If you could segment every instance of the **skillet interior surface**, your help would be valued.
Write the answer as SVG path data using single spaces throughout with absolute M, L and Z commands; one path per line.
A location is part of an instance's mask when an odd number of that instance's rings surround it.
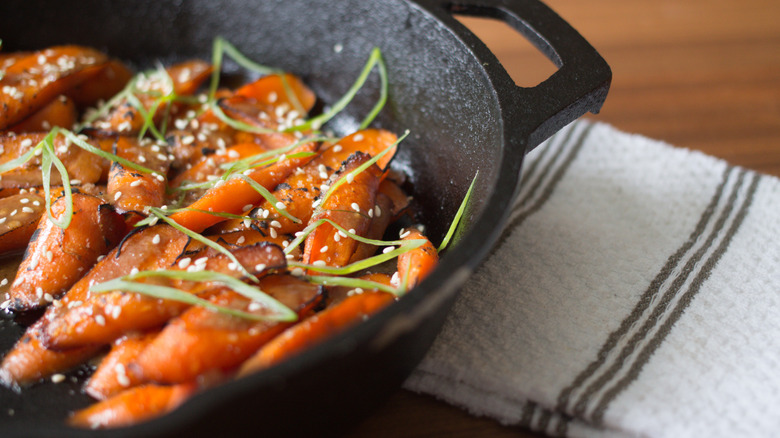
M 224 0 L 106 2 L 97 0 L 52 2 L 33 0 L 4 0 L 0 5 L 0 33 L 4 51 L 36 49 L 57 44 L 90 45 L 142 68 L 193 57 L 210 59 L 213 37 L 224 36 L 252 60 L 300 74 L 325 104 L 333 103 L 350 87 L 374 46 L 381 48 L 389 71 L 389 101 L 374 125 L 399 133 L 410 131 L 392 165 L 409 176 L 409 185 L 432 240 L 439 243 L 477 171 L 480 176 L 454 247 L 443 258 L 439 270 L 399 302 L 355 329 L 272 370 L 200 394 L 170 415 L 135 427 L 105 432 L 65 429 L 62 423 L 68 412 L 90 403 L 79 391 L 79 382 L 45 383 L 24 390 L 20 395 L 0 388 L 0 426 L 12 436 L 162 436 L 184 433 L 201 436 L 248 430 L 274 434 L 307 431 L 322 435 L 365 415 L 399 385 L 429 347 L 454 296 L 453 292 L 486 253 L 498 232 L 514 191 L 525 145 L 507 147 L 504 109 L 482 59 L 449 27 L 418 4 L 401 0 L 317 2 L 292 0 L 258 1 Z M 379 80 L 375 73 L 353 103 L 329 125 L 338 134 L 350 133 L 378 99 Z M 6 319 L 0 326 L 0 348 L 5 352 L 19 336 L 20 328 Z M 226 63 L 227 73 L 240 74 L 235 64 Z

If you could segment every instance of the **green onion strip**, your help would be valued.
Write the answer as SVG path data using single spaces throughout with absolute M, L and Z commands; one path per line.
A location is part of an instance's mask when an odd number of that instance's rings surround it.
M 450 241 L 457 227 L 469 201 L 475 184 L 478 176 L 478 171 L 474 177 L 460 206 L 443 240 L 440 245 L 437 249 L 437 252 L 441 252 L 446 248 Z
M 49 220 L 55 225 L 63 229 L 67 229 L 71 222 L 73 212 L 72 193 L 68 174 L 67 170 L 62 162 L 56 155 L 53 145 L 53 141 L 59 129 L 55 127 L 42 141 L 42 178 L 45 196 L 45 206 Z M 62 183 L 65 200 L 65 210 L 59 220 L 55 219 L 51 211 L 51 170 L 52 164 L 57 168 Z

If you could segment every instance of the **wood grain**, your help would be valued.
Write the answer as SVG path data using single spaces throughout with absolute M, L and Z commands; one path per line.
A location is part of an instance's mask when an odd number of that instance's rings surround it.
M 722 158 L 731 163 L 780 177 L 780 26 L 776 23 L 780 13 L 780 3 L 775 0 L 631 0 L 550 0 L 546 3 L 583 34 L 606 59 L 613 69 L 614 81 L 605 105 L 600 114 L 587 117 L 611 124 L 622 130 L 641 134 L 679 146 L 698 150 Z M 387 404 L 353 430 L 349 437 L 537 437 L 541 435 L 515 428 L 504 427 L 489 419 L 473 417 L 464 411 L 428 397 L 399 390 Z M 535 85 L 554 71 L 553 65 L 503 23 L 470 18 L 463 20 L 494 52 L 519 85 Z

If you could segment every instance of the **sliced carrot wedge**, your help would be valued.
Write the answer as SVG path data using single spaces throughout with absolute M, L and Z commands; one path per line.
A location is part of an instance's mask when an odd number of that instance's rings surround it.
M 398 184 L 389 179 L 385 178 L 380 184 L 379 188 L 379 192 L 382 193 L 392 201 L 392 209 L 386 212 L 392 217 L 392 221 L 398 220 L 409 208 L 410 202 L 409 197 Z
M 31 384 L 57 373 L 65 372 L 91 358 L 100 350 L 100 346 L 91 346 L 63 351 L 55 351 L 45 348 L 41 339 L 41 329 L 46 321 L 40 320 L 27 329 L 26 333 L 22 337 L 5 356 L 0 367 L 0 383 L 9 388 L 17 388 Z
M 21 121 L 49 103 L 57 96 L 66 92 L 75 86 L 95 76 L 100 71 L 107 60 L 105 55 L 93 49 L 79 46 L 59 46 L 32 53 L 20 59 L 5 69 L 5 74 L 0 80 L 0 87 L 6 92 L 0 93 L 0 105 L 3 109 L 0 113 L 0 131 Z
M 383 214 L 382 212 L 389 212 L 392 207 L 392 201 L 381 192 L 377 194 L 375 207 L 369 211 L 370 223 L 365 237 L 375 240 L 381 240 L 393 218 L 387 213 Z M 371 244 L 359 242 L 354 253 L 348 263 L 353 263 L 369 257 L 375 254 L 377 250 L 376 246 Z
M 144 385 L 131 388 L 112 397 L 76 412 L 68 421 L 71 426 L 94 429 L 111 428 L 133 425 L 162 415 L 171 411 L 177 407 L 187 399 L 197 390 L 197 384 L 191 382 L 172 386 L 152 385 Z
M 39 221 L 45 210 L 45 198 L 37 193 L 21 193 L 0 199 L 0 254 L 7 254 L 20 251 L 26 248 L 34 232 L 37 228 Z
M 192 209 L 235 214 L 243 213 L 245 206 L 258 204 L 264 198 L 250 184 L 241 179 L 233 178 L 220 185 L 214 187 L 207 191 L 203 197 L 190 205 Z M 289 158 L 271 165 L 253 170 L 248 176 L 266 189 L 272 190 L 296 169 L 310 161 L 312 157 L 300 157 L 296 158 Z M 224 220 L 224 218 L 206 213 L 194 211 L 181 211 L 169 216 L 177 223 L 196 232 L 202 231 L 208 227 Z M 291 153 L 312 152 L 316 150 L 316 143 L 307 143 L 297 148 Z
M 143 383 L 134 378 L 133 374 L 127 372 L 127 367 L 156 336 L 158 331 L 144 333 L 132 334 L 117 339 L 113 344 L 109 353 L 103 358 L 95 371 L 84 386 L 84 391 L 93 398 L 103 400 L 111 397 L 129 388 Z
M 368 291 L 350 296 L 337 304 L 308 318 L 300 323 L 286 330 L 264 346 L 241 366 L 239 375 L 244 375 L 273 366 L 361 322 L 393 302 L 396 298 L 390 293 L 374 291 Z
M 160 383 L 174 383 L 190 381 L 209 371 L 233 369 L 260 348 L 292 323 L 258 322 L 213 312 L 202 307 L 192 307 L 167 325 L 160 334 L 140 355 L 131 369 L 147 380 Z M 262 279 L 258 287 L 301 315 L 307 315 L 322 299 L 322 288 L 288 275 L 272 275 Z M 211 301 L 219 305 L 260 314 L 268 311 L 263 308 L 254 310 L 249 299 L 228 290 L 224 290 L 212 297 Z
M 74 184 L 77 180 L 80 184 L 95 184 L 105 181 L 109 167 L 109 161 L 69 143 L 63 136 L 56 136 L 53 141 L 55 153 L 65 166 L 69 177 Z M 41 157 L 34 157 L 23 165 L 2 174 L 0 181 L 0 188 L 25 188 L 42 186 Z M 34 133 L 0 137 L 0 144 L 3 148 L 3 153 L 0 157 L 0 164 L 8 162 L 23 155 L 43 141 L 46 133 Z M 95 147 L 110 151 L 114 140 L 105 140 L 101 141 L 88 139 L 86 141 Z M 58 170 L 53 165 L 51 175 L 51 185 L 62 185 Z
M 107 191 L 112 204 L 120 213 L 131 212 L 144 212 L 149 207 L 160 207 L 165 204 L 166 181 L 165 176 L 170 166 L 170 161 L 167 155 L 160 152 L 159 147 L 146 145 L 142 146 L 135 137 L 118 137 L 115 146 L 115 154 L 121 158 L 136 162 L 141 162 L 144 166 L 156 173 L 143 173 L 127 167 L 119 162 L 113 162 L 109 173 Z
M 55 318 L 50 318 L 45 330 L 47 347 L 57 349 L 73 348 L 91 344 L 107 344 L 129 332 L 146 330 L 158 327 L 189 308 L 189 304 L 177 301 L 154 298 L 139 294 L 116 291 L 103 294 L 95 294 L 84 300 L 83 304 L 67 309 Z M 237 260 L 254 274 L 261 276 L 271 270 L 283 269 L 286 264 L 284 253 L 277 245 L 264 243 L 238 248 L 232 252 Z M 207 252 L 193 256 L 206 258 L 202 266 L 204 270 L 223 273 L 238 278 L 242 276 L 241 271 L 233 268 L 233 263 L 225 254 Z M 197 295 L 218 286 L 209 282 L 191 282 L 166 278 L 152 277 L 140 281 L 145 283 L 172 287 Z M 176 270 L 183 270 L 191 265 L 196 266 L 190 256 L 167 269 Z M 261 269 L 255 269 L 261 265 Z
M 399 280 L 402 281 L 407 278 L 407 287 L 411 288 L 415 286 L 427 276 L 435 268 L 438 263 L 438 252 L 431 242 L 416 228 L 410 227 L 401 231 L 402 240 L 407 240 L 422 239 L 426 241 L 422 246 L 402 254 L 398 258 L 397 264 L 398 268 Z
M 67 229 L 63 229 L 52 223 L 46 216 L 42 219 L 32 237 L 9 293 L 11 300 L 11 308 L 15 310 L 31 310 L 47 304 L 58 298 L 82 277 L 95 263 L 99 257 L 104 255 L 124 237 L 126 231 L 123 218 L 101 199 L 96 197 L 79 193 L 72 193 L 73 214 L 70 225 Z M 66 208 L 66 199 L 63 197 L 56 200 L 52 206 L 52 215 L 57 219 L 61 218 Z
M 308 113 L 314 105 L 316 101 L 316 95 L 296 76 L 286 72 L 284 75 L 274 74 L 265 76 L 253 82 L 240 87 L 235 94 L 238 96 L 250 97 L 263 104 L 275 107 L 279 107 L 287 104 L 287 108 Z M 288 92 L 287 86 L 292 94 Z
M 11 126 L 8 130 L 15 133 L 36 132 L 47 132 L 54 126 L 70 129 L 77 121 L 78 114 L 74 101 L 66 96 L 60 95 L 39 110 L 15 125 Z
M 101 100 L 107 100 L 120 92 L 133 77 L 133 73 L 127 65 L 120 61 L 115 59 L 111 59 L 104 65 L 102 69 L 89 80 L 82 83 L 72 88 L 67 94 L 76 104 L 81 109 L 98 105 Z
M 347 181 L 334 190 L 324 202 L 318 206 L 311 218 L 310 224 L 322 219 L 328 219 L 338 224 L 343 228 L 364 237 L 372 223 L 367 211 L 374 210 L 377 190 L 381 175 L 380 169 L 376 165 L 372 165 L 365 170 L 357 174 L 351 182 Z M 306 239 L 303 260 L 306 264 L 323 263 L 331 267 L 340 267 L 348 264 L 357 247 L 357 241 L 344 235 L 329 223 L 324 223 L 312 231 Z M 370 159 L 368 155 L 358 152 L 350 157 L 332 179 L 331 184 L 346 178 L 349 173 Z

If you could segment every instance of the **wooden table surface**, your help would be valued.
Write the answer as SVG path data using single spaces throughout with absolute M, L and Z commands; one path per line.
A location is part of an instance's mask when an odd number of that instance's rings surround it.
M 614 80 L 605 105 L 600 114 L 587 117 L 612 124 L 622 130 L 641 134 L 679 146 L 703 151 L 738 165 L 780 177 L 780 2 L 773 0 L 547 0 L 548 4 L 591 42 L 612 66 Z M 350 433 L 349 438 L 379 437 L 539 437 L 531 431 L 501 426 L 490 419 L 473 417 L 461 410 L 429 397 L 400 390 L 385 405 Z M 472 18 L 463 20 L 496 54 L 518 84 L 531 87 L 555 71 L 554 66 L 517 34 L 501 23 Z

